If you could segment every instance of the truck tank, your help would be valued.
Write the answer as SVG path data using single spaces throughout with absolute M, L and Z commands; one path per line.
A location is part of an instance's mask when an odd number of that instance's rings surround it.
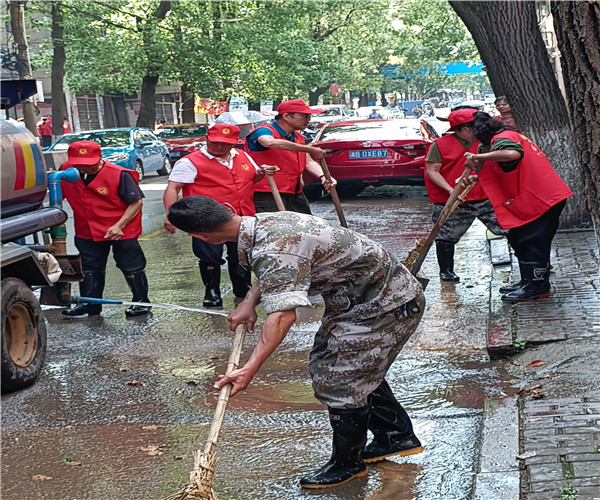
M 42 152 L 38 141 L 24 126 L 13 120 L 1 119 L 0 124 L 1 146 L 2 155 L 1 160 L 1 219 L 37 210 L 42 206 L 47 190 L 47 182 L 45 165 L 42 159 Z

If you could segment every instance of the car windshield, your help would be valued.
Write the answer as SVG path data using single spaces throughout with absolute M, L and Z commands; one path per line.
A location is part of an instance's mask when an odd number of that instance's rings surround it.
M 55 151 L 67 151 L 70 144 L 79 141 L 96 141 L 102 148 L 107 147 L 123 147 L 128 145 L 130 141 L 129 132 L 127 131 L 118 131 L 96 132 L 90 132 L 66 136 L 56 143 L 53 149 Z
M 194 137 L 205 136 L 207 132 L 207 126 L 190 126 L 188 127 L 169 127 L 159 130 L 157 134 L 159 138 L 169 139 L 172 138 L 177 138 Z
M 327 126 L 324 130 L 322 135 L 318 141 L 362 141 L 414 139 L 417 140 L 422 138 L 418 130 L 410 127 L 400 126 L 393 121 L 377 122 L 369 121 L 367 122 L 358 122 L 350 124 L 334 125 Z

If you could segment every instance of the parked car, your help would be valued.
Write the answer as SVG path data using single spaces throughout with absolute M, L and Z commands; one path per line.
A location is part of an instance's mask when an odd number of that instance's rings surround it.
M 312 115 L 310 125 L 311 128 L 317 130 L 327 123 L 329 123 L 351 119 L 347 108 L 344 104 L 334 104 L 332 105 L 308 106 L 312 109 L 316 109 L 325 110 L 325 113 Z
M 379 186 L 384 185 L 424 185 L 425 156 L 428 146 L 432 141 L 424 137 L 418 128 L 408 127 L 395 120 L 354 120 L 329 124 L 322 128 L 312 145 L 325 150 L 325 159 L 332 175 L 338 182 L 338 190 L 341 195 L 351 196 L 357 194 L 369 185 Z M 321 182 L 305 172 L 305 193 L 313 199 L 321 194 Z
M 186 124 L 166 125 L 157 132 L 157 136 L 169 147 L 170 157 L 175 161 L 201 148 L 206 142 L 206 136 L 208 128 L 208 124 Z
M 171 162 L 168 148 L 164 142 L 157 138 L 153 132 L 146 128 L 133 127 L 126 128 L 102 129 L 66 134 L 53 143 L 47 150 L 58 152 L 66 152 L 70 144 L 77 141 L 94 141 L 99 143 L 102 151 L 102 158 L 107 161 L 138 172 L 141 183 L 146 173 L 155 171 L 160 175 L 168 175 L 171 171 Z

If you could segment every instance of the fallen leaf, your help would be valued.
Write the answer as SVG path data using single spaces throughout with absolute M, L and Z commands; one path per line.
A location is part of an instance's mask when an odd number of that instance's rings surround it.
M 105 375 L 101 376 L 101 379 L 108 379 L 109 378 L 108 375 Z
M 560 375 L 554 377 L 552 377 L 551 380 L 556 380 L 560 378 Z
M 163 444 L 161 445 L 147 445 L 140 448 L 141 451 L 147 452 L 151 452 L 159 450 L 160 448 L 164 448 L 166 446 Z
M 195 425 L 199 426 L 206 426 L 210 424 L 210 422 L 200 422 Z
M 163 452 L 156 450 L 146 453 L 151 456 L 163 455 Z
M 66 418 L 62 418 L 60 417 L 55 419 L 58 421 L 66 421 Z
M 590 281 L 585 281 L 584 284 L 589 285 L 593 285 L 594 281 L 595 280 L 588 280 Z
M 533 386 L 529 389 L 532 391 L 537 391 L 542 388 L 542 385 L 538 384 L 538 385 Z
M 535 360 L 528 364 L 527 367 L 535 367 L 542 366 L 546 364 L 546 362 L 541 360 Z
M 131 380 L 131 381 L 126 382 L 126 385 L 135 386 L 143 386 L 144 384 L 143 382 L 135 380 Z
M 544 395 L 540 393 L 537 393 L 533 395 L 532 398 L 533 399 L 535 400 L 544 398 Z
M 68 425 L 63 428 L 65 429 L 71 429 L 75 427 L 76 426 L 70 425 Z
M 532 418 L 528 419 L 528 422 L 536 422 L 542 420 L 541 418 Z
M 35 475 L 31 477 L 33 478 L 31 479 L 36 480 L 44 480 L 53 479 L 53 477 L 51 477 L 43 475 Z
M 178 455 L 173 457 L 175 461 L 176 460 L 180 460 L 185 458 L 187 456 L 185 455 Z
M 536 451 L 526 451 L 521 454 L 516 456 L 516 457 L 518 460 L 522 460 L 526 459 L 531 458 L 537 455 Z
M 83 464 L 80 462 L 72 461 L 71 461 L 64 462 L 64 463 L 71 466 L 80 466 Z
M 523 388 L 517 392 L 518 395 L 523 397 L 527 396 L 531 394 L 531 391 Z
M 547 374 L 542 377 L 543 378 L 550 378 L 550 374 Z
M 116 417 L 117 420 L 121 420 L 126 419 L 126 416 L 124 415 L 120 415 Z
M 147 430 L 156 430 L 160 428 L 164 428 L 167 426 L 165 425 L 149 425 L 147 426 L 142 426 L 142 429 Z

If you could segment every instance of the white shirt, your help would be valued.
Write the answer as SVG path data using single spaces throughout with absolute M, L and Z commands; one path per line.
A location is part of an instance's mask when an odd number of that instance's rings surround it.
M 198 172 L 196 167 L 188 158 L 184 157 L 176 162 L 169 177 L 169 181 L 174 182 L 188 184 L 194 183 Z M 233 158 L 242 152 L 234 148 L 230 151 L 229 160 L 211 155 L 207 150 L 206 146 L 203 146 L 200 151 L 203 154 L 208 158 L 217 160 L 222 165 L 231 170 L 233 167 Z M 259 167 L 250 156 L 244 153 L 251 165 L 253 165 L 256 171 L 260 171 Z

